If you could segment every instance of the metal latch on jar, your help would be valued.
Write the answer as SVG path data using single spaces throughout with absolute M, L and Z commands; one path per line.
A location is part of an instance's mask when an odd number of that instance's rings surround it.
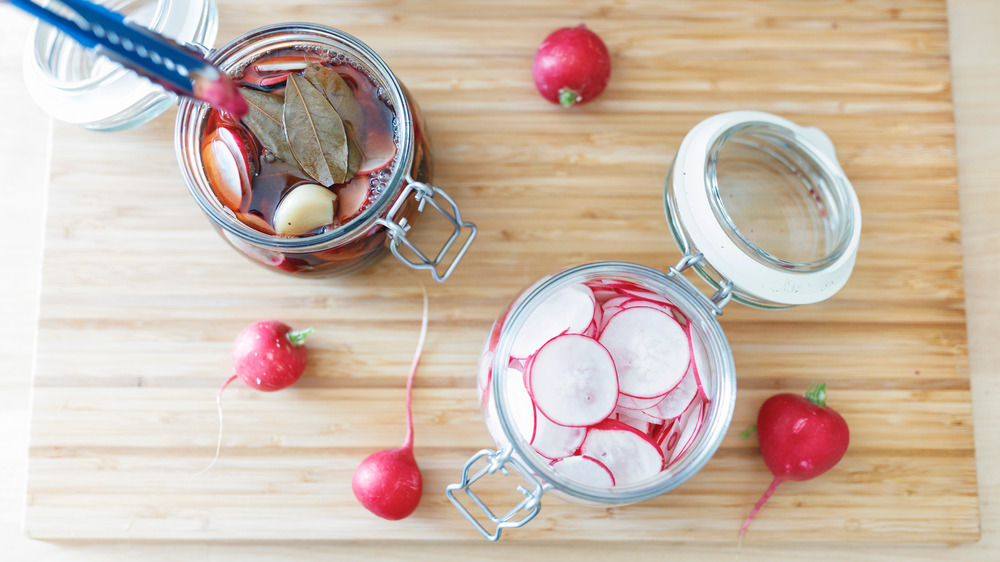
M 669 268 L 668 276 L 675 278 L 694 294 L 700 295 L 705 298 L 703 294 L 683 275 L 683 271 L 694 265 L 699 264 L 704 262 L 704 256 L 701 252 L 696 254 L 686 254 L 676 265 Z M 717 317 L 722 314 L 722 308 L 731 300 L 733 292 L 734 286 L 732 282 L 724 279 L 719 282 L 718 288 L 712 296 L 708 297 L 711 309 Z
M 540 512 L 540 498 L 551 486 L 541 480 L 519 459 L 513 456 L 513 449 L 509 446 L 501 451 L 483 449 L 470 458 L 463 467 L 462 482 L 446 486 L 446 495 L 453 504 L 482 535 L 492 541 L 498 541 L 504 528 L 518 528 L 528 523 Z M 534 487 L 530 490 L 521 484 L 517 485 L 517 491 L 525 497 L 505 514 L 497 516 L 471 488 L 473 484 L 485 476 L 499 471 L 505 476 L 511 474 L 507 466 L 512 466 L 523 479 Z M 455 495 L 455 491 L 463 490 L 495 527 L 491 533 Z M 486 458 L 486 465 L 470 476 L 470 472 L 478 460 Z
M 387 228 L 390 241 L 390 249 L 397 259 L 414 269 L 429 269 L 435 281 L 443 282 L 451 275 L 475 238 L 478 229 L 473 223 L 462 220 L 458 206 L 444 191 L 439 188 L 408 178 L 408 183 L 384 219 L 376 221 Z M 411 226 L 405 217 L 398 216 L 404 209 L 408 199 L 412 193 L 418 205 L 417 211 L 422 213 L 427 202 L 453 226 L 452 233 L 432 260 L 406 237 Z M 462 235 L 463 229 L 468 230 L 467 238 L 455 254 L 450 263 L 444 263 L 449 252 Z M 413 253 L 417 261 L 403 255 L 399 245 L 405 246 Z M 448 204 L 450 209 L 445 208 L 437 201 L 438 196 Z M 438 272 L 441 266 L 445 267 L 443 273 Z

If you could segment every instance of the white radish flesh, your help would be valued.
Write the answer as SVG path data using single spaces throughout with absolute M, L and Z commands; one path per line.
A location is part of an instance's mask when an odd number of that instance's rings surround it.
M 526 441 L 531 441 L 534 433 L 536 413 L 534 405 L 525 386 L 523 372 L 509 368 L 505 371 L 505 380 L 507 407 L 506 411 L 510 414 L 515 427 Z
M 695 328 L 689 324 L 687 327 L 691 349 L 694 374 L 698 388 L 698 392 L 703 400 L 708 400 L 711 395 L 710 378 L 705 376 L 709 371 L 710 367 L 708 352 L 702 339 Z
M 664 468 L 664 457 L 658 446 L 646 435 L 623 423 L 612 420 L 607 420 L 589 430 L 581 448 L 581 454 L 594 458 L 604 464 L 611 472 L 617 485 L 627 485 L 643 481 L 658 474 Z
M 680 421 L 682 425 L 679 436 L 677 440 L 677 445 L 671 453 L 668 463 L 673 463 L 680 459 L 690 448 L 698 435 L 702 426 L 707 406 L 704 402 L 698 401 L 683 415 Z
M 626 412 L 628 411 L 616 410 L 616 414 L 615 416 L 617 420 L 630 426 L 645 434 L 649 433 L 651 422 L 640 416 L 636 416 Z
M 561 426 L 551 421 L 539 412 L 535 418 L 535 429 L 531 444 L 534 449 L 541 455 L 550 459 L 555 459 L 572 455 L 579 449 L 583 442 L 587 432 L 586 428 Z
M 512 344 L 510 353 L 513 357 L 526 358 L 538 351 L 546 342 L 561 334 L 582 334 L 593 320 L 595 306 L 593 292 L 584 285 L 572 285 L 557 292 L 538 306 L 528 317 Z
M 530 392 L 539 410 L 552 421 L 561 425 L 582 427 L 597 423 L 609 416 L 614 410 L 618 394 L 618 379 L 612 357 L 606 349 L 593 339 L 580 335 L 564 335 L 552 339 L 535 354 L 528 367 L 528 376 Z
M 551 463 L 553 471 L 579 483 L 594 487 L 611 487 L 615 485 L 614 477 L 609 469 L 602 463 L 594 458 L 582 455 L 568 456 Z
M 618 369 L 620 392 L 638 398 L 661 396 L 673 389 L 682 379 L 687 370 L 691 356 L 687 334 L 673 317 L 658 310 L 641 307 L 623 310 L 611 318 L 598 340 L 611 354 Z
M 687 372 L 678 385 L 656 404 L 642 410 L 647 414 L 661 420 L 672 419 L 679 416 L 691 405 L 698 393 L 698 386 L 693 361 Z

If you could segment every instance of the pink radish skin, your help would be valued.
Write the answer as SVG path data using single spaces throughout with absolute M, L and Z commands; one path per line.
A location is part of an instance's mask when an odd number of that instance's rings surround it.
M 400 520 L 410 515 L 416 510 L 422 495 L 422 476 L 413 452 L 414 435 L 412 413 L 412 394 L 413 382 L 426 337 L 428 316 L 428 296 L 425 288 L 421 285 L 423 292 L 423 311 L 420 333 L 416 350 L 407 379 L 406 394 L 406 433 L 402 447 L 382 450 L 372 454 L 363 460 L 355 470 L 352 480 L 352 491 L 363 507 L 379 517 L 389 520 Z
M 606 349 L 593 339 L 580 335 L 563 335 L 552 339 L 535 354 L 528 367 L 529 390 L 539 410 L 552 421 L 561 425 L 582 427 L 594 424 L 608 417 L 614 410 L 618 392 L 618 379 L 611 356 Z
M 292 385 L 301 377 L 307 365 L 307 352 L 304 345 L 307 337 L 313 332 L 312 328 L 296 331 L 280 321 L 268 320 L 254 323 L 243 329 L 236 337 L 232 351 L 232 358 L 234 373 L 219 388 L 216 399 L 219 419 L 219 432 L 216 451 L 213 459 L 209 465 L 192 477 L 197 476 L 211 469 L 218 460 L 221 450 L 223 427 L 222 393 L 231 382 L 238 378 L 252 388 L 267 392 L 280 390 Z
M 594 458 L 583 455 L 576 455 L 562 458 L 555 461 L 551 464 L 553 471 L 583 484 L 595 487 L 611 487 L 615 485 L 614 477 L 609 469 L 602 463 Z
M 583 25 L 558 29 L 545 38 L 535 55 L 532 68 L 533 79 L 539 92 L 545 99 L 565 107 L 588 102 L 600 95 L 609 81 L 611 70 L 610 56 L 605 45 L 598 35 Z
M 826 383 L 821 383 L 812 387 L 804 396 L 787 393 L 778 394 L 770 397 L 759 408 L 756 427 L 759 439 L 761 454 L 765 464 L 773 476 L 773 480 L 741 526 L 738 538 L 741 542 L 751 522 L 780 484 L 786 481 L 803 481 L 817 477 L 834 467 L 846 453 L 849 443 L 849 428 L 843 417 L 825 404 L 826 394 Z

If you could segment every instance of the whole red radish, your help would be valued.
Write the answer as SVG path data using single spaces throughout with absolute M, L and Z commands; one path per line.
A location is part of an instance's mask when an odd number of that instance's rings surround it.
M 412 390 L 414 378 L 426 336 L 428 316 L 428 300 L 426 290 L 424 290 L 422 322 L 416 350 L 407 379 L 406 396 L 406 433 L 402 447 L 379 451 L 370 455 L 359 464 L 352 478 L 352 489 L 359 502 L 373 514 L 388 520 L 398 520 L 407 517 L 416 510 L 422 495 L 422 477 L 413 452 Z
M 306 337 L 313 332 L 312 328 L 296 331 L 280 321 L 268 320 L 254 323 L 243 329 L 237 336 L 232 349 L 232 358 L 234 373 L 220 387 L 217 394 L 217 405 L 219 417 L 219 434 L 215 456 L 210 464 L 198 474 L 202 473 L 212 468 L 220 455 L 223 430 L 223 413 L 221 399 L 223 391 L 234 379 L 239 378 L 250 387 L 267 392 L 280 390 L 292 385 L 300 378 L 305 369 L 307 361 L 307 352 L 304 345 Z
M 846 422 L 840 414 L 825 405 L 826 383 L 814 385 L 804 396 L 787 393 L 775 395 L 766 400 L 759 410 L 756 428 L 759 438 L 761 454 L 766 465 L 774 476 L 773 480 L 742 525 L 739 535 L 741 541 L 751 521 L 782 482 L 809 480 L 822 474 L 837 464 L 846 452 L 849 442 L 849 430 Z
M 590 101 L 603 92 L 609 80 L 611 71 L 610 56 L 605 45 L 598 35 L 583 25 L 571 28 L 561 28 L 550 34 L 540 45 L 533 62 L 532 73 L 536 87 L 542 96 L 552 102 L 566 107 Z
M 237 377 L 249 386 L 262 391 L 274 391 L 283 389 L 295 383 L 303 373 L 307 362 L 307 353 L 304 343 L 307 336 L 313 332 L 311 328 L 295 332 L 286 324 L 272 319 L 252 324 L 244 329 L 236 338 L 232 352 L 234 375 L 224 384 L 222 388 Z

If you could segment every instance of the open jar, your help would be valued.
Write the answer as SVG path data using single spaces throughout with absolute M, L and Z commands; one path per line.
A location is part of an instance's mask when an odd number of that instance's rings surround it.
M 856 194 L 837 161 L 832 143 L 819 129 L 802 127 L 775 115 L 745 110 L 715 115 L 698 124 L 686 135 L 668 172 L 664 196 L 667 221 L 684 257 L 666 272 L 626 262 L 598 262 L 575 267 L 540 280 L 517 297 L 496 320 L 481 353 L 477 388 L 486 426 L 497 448 L 478 451 L 464 466 L 460 482 L 447 486 L 446 496 L 486 539 L 498 540 L 503 529 L 524 526 L 540 511 L 542 495 L 548 492 L 572 503 L 601 507 L 624 505 L 657 497 L 683 484 L 707 463 L 721 444 L 734 412 L 737 380 L 731 349 L 717 318 L 730 300 L 765 309 L 780 309 L 827 299 L 846 283 L 854 264 L 862 222 Z M 511 474 L 511 469 L 520 476 L 518 503 L 499 516 L 471 487 L 493 473 Z M 708 297 L 682 274 L 692 267 L 716 290 Z M 474 515 L 468 500 L 480 510 Z
M 213 187 L 206 169 L 204 137 L 210 133 L 210 116 L 217 112 L 196 101 L 184 100 L 177 115 L 175 140 L 178 160 L 190 192 L 218 232 L 241 254 L 264 266 L 292 274 L 310 276 L 344 275 L 366 268 L 389 251 L 410 267 L 430 270 L 437 282 L 446 280 L 475 238 L 476 226 L 462 219 L 457 204 L 441 189 L 432 185 L 431 149 L 418 108 L 393 73 L 375 52 L 352 36 L 338 30 L 314 24 L 292 23 L 267 26 L 241 35 L 208 55 L 208 60 L 234 78 L 261 68 L 270 55 L 279 54 L 272 65 L 280 71 L 260 80 L 283 79 L 304 69 L 292 65 L 283 75 L 280 68 L 297 52 L 310 63 L 321 63 L 354 74 L 348 78 L 356 92 L 369 91 L 370 99 L 359 98 L 360 105 L 389 107 L 392 116 L 386 119 L 393 150 L 378 169 L 360 170 L 354 180 L 337 186 L 340 210 L 349 199 L 357 201 L 356 210 L 341 222 L 339 213 L 334 213 L 335 221 L 307 234 L 289 236 L 273 231 L 280 225 L 253 209 L 235 209 L 220 200 L 218 184 Z M 423 252 L 407 238 L 408 231 L 428 204 L 452 226 L 451 234 L 435 252 Z M 270 173 L 287 179 L 271 201 L 262 202 L 276 217 L 286 199 L 302 185 L 318 186 L 305 176 L 296 176 L 292 165 Z M 229 129 L 239 129 L 240 123 L 229 123 Z M 260 159 L 261 170 L 267 164 L 263 155 Z M 361 193 L 347 193 L 357 187 Z

